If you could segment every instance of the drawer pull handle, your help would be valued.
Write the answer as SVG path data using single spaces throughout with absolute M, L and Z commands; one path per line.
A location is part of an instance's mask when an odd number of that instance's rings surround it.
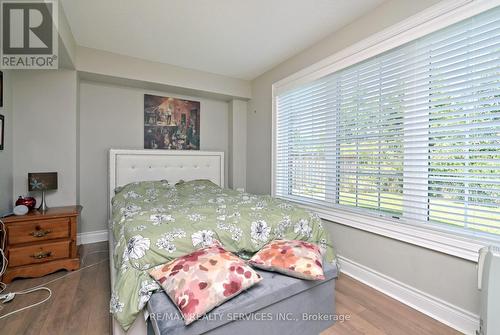
M 31 256 L 32 257 L 36 259 L 41 259 L 46 258 L 51 256 L 52 252 L 50 251 L 41 251 L 36 253 Z
M 52 232 L 49 230 L 38 230 L 31 232 L 30 236 L 31 234 L 34 237 L 39 237 L 37 238 L 44 237 L 50 233 Z

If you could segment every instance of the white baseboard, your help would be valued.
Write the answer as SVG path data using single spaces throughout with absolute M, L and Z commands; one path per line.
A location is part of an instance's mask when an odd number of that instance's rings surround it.
M 342 272 L 379 291 L 443 323 L 463 333 L 473 335 L 479 327 L 479 316 L 431 295 L 414 288 L 376 271 L 339 255 L 339 260 Z
M 87 244 L 99 242 L 108 241 L 108 230 L 99 230 L 97 231 L 96 231 L 80 233 L 77 235 L 77 243 L 78 245 L 83 244 Z

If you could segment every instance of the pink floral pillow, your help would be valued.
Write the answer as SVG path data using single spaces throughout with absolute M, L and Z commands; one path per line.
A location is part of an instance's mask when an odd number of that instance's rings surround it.
M 201 249 L 162 265 L 153 268 L 149 273 L 161 286 L 182 314 L 186 325 L 191 323 L 201 317 L 214 308 L 262 280 L 261 276 L 257 273 L 242 260 L 233 254 L 227 251 L 218 244 L 214 245 Z
M 321 280 L 325 279 L 322 264 L 322 256 L 319 247 L 315 244 L 309 242 L 297 240 L 274 240 L 265 246 L 250 259 L 249 263 L 254 266 L 261 269 L 278 272 L 298 278 L 312 280 Z

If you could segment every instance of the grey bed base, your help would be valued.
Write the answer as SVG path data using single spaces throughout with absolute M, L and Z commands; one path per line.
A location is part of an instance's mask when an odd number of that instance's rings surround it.
M 306 281 L 264 271 L 258 271 L 264 278 L 261 283 L 211 311 L 207 316 L 185 327 L 178 311 L 163 292 L 154 293 L 148 304 L 148 309 L 150 316 L 148 323 L 148 334 L 155 335 L 227 335 L 231 334 L 246 335 L 288 334 L 295 335 L 316 335 L 335 323 L 335 279 L 337 275 L 337 270 L 335 266 L 328 265 L 328 270 L 325 266 L 325 274 L 327 278 L 321 282 Z M 324 320 L 319 320 L 320 315 Z M 163 311 L 160 313 L 154 311 Z

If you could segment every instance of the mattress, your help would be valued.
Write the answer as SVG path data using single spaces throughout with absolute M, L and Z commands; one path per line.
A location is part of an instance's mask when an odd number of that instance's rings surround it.
M 156 335 L 236 334 L 276 334 L 284 331 L 288 334 L 317 334 L 333 324 L 335 319 L 334 280 L 337 276 L 337 266 L 330 264 L 325 264 L 325 281 L 308 281 L 287 276 L 272 272 L 258 271 L 264 278 L 259 284 L 237 296 L 213 310 L 204 317 L 186 327 L 180 313 L 164 292 L 157 292 L 152 295 L 147 305 L 150 316 L 151 327 Z

